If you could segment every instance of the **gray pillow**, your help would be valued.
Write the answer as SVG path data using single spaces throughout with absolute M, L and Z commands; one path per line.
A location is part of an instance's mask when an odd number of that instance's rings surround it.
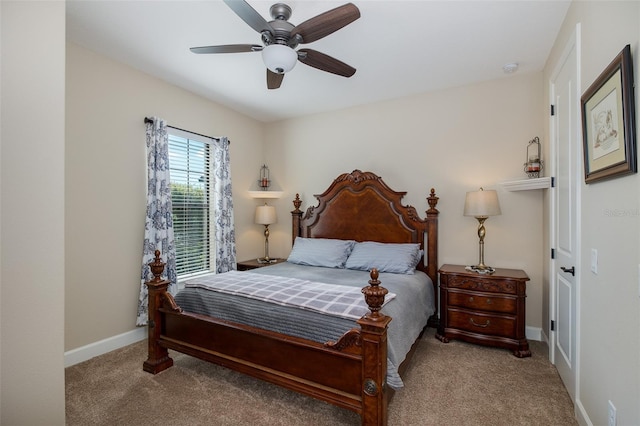
M 318 266 L 332 268 L 344 268 L 348 257 L 356 241 L 348 240 L 313 238 L 308 238 L 296 237 L 292 250 L 287 260 L 292 263 L 311 266 Z
M 422 251 L 419 244 L 415 243 L 392 243 L 362 242 L 355 245 L 346 263 L 345 268 L 350 269 L 369 271 L 374 268 L 377 268 L 379 272 L 384 272 L 406 274 L 413 274 L 418 263 L 422 256 Z

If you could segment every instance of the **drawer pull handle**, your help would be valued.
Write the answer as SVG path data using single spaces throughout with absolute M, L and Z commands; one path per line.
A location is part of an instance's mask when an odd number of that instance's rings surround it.
M 487 319 L 485 324 L 479 324 L 475 322 L 473 318 L 470 318 L 470 320 L 471 324 L 477 327 L 487 328 L 490 324 L 490 320 Z
M 492 300 L 490 299 L 486 299 L 486 303 L 487 305 L 491 305 L 492 304 Z
M 473 302 L 474 301 L 474 297 L 469 297 L 469 302 Z

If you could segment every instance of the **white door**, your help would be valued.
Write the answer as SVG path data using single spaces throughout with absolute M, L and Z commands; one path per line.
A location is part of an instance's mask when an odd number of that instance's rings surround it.
M 581 179 L 581 156 L 580 107 L 578 73 L 578 48 L 579 26 L 575 35 L 570 41 L 551 81 L 551 91 L 554 114 L 551 118 L 552 147 L 554 146 L 554 164 L 555 188 L 553 192 L 553 231 L 552 246 L 555 250 L 555 259 L 552 263 L 551 296 L 550 318 L 554 321 L 554 330 L 550 334 L 551 357 L 571 397 L 575 401 L 577 382 L 577 333 L 579 274 L 579 243 L 578 239 L 579 219 L 579 190 Z

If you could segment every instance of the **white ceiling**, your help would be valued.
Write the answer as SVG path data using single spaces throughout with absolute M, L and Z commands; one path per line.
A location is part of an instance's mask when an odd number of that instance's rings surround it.
M 197 55 L 190 52 L 189 47 L 224 44 L 261 44 L 260 36 L 221 1 L 95 0 L 67 0 L 67 36 L 69 40 L 259 120 L 267 122 L 358 105 L 477 82 L 510 77 L 501 70 L 504 64 L 518 62 L 518 73 L 530 73 L 542 70 L 571 1 L 533 0 L 409 1 L 351 0 L 361 11 L 361 18 L 321 40 L 300 46 L 317 50 L 343 61 L 357 69 L 354 77 L 346 78 L 323 72 L 300 63 L 286 75 L 280 89 L 266 89 L 266 73 L 260 53 Z M 348 1 L 284 0 L 294 10 L 289 21 L 295 25 Z M 277 1 L 249 0 L 249 4 L 270 22 L 269 7 Z

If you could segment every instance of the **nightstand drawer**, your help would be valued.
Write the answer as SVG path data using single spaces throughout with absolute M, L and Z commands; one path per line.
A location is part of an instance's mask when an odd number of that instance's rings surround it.
M 447 312 L 448 316 L 446 327 L 457 328 L 455 329 L 465 330 L 470 332 L 510 338 L 516 334 L 516 317 L 501 315 L 493 315 L 466 311 L 453 308 L 449 308 Z
M 472 309 L 473 310 L 479 309 L 480 310 L 500 313 L 517 314 L 517 303 L 515 298 L 511 297 L 503 297 L 488 295 L 481 293 L 470 293 L 452 290 L 447 295 L 449 305 Z
M 517 294 L 517 287 L 516 282 L 509 280 L 505 280 L 485 279 L 477 277 L 450 276 L 447 284 L 449 288 L 457 288 L 466 289 L 489 292 Z

